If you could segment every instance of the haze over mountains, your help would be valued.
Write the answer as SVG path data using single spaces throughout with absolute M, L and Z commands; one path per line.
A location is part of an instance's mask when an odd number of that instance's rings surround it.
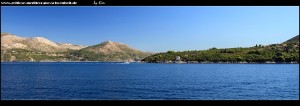
M 143 58 L 150 55 L 152 53 L 143 52 L 130 47 L 127 45 L 115 42 L 109 41 L 104 42 L 93 46 L 88 46 L 76 45 L 68 43 L 56 43 L 42 37 L 26 38 L 7 33 L 1 33 L 1 61 L 138 61 Z

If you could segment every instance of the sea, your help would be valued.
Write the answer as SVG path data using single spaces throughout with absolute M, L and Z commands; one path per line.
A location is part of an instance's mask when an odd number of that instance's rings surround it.
M 175 64 L 141 63 L 133 63 L 127 64 L 108 62 L 1 62 L 1 100 L 299 100 L 299 64 Z

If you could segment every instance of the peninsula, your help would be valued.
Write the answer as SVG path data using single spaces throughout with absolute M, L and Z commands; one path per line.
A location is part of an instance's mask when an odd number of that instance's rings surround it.
M 182 51 L 176 52 L 171 50 L 163 53 L 158 53 L 145 58 L 141 61 L 144 61 L 150 63 L 299 63 L 299 35 L 296 36 L 286 41 L 279 44 L 262 45 L 258 44 L 252 47 L 248 47 L 226 48 L 222 48 L 218 49 L 214 47 L 207 50 L 196 50 Z

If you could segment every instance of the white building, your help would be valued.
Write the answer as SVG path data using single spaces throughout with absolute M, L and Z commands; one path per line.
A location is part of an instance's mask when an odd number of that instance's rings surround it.
M 181 61 L 180 56 L 176 56 L 176 61 L 180 61 L 180 59 Z

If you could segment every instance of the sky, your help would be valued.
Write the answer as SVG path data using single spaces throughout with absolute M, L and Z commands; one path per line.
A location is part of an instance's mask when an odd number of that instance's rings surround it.
M 299 34 L 299 6 L 264 6 L 202 6 L 114 6 L 92 7 L 14 7 L 9 7 L 1 6 L 1 32 L 5 32 L 17 35 L 23 37 L 43 37 L 55 42 L 69 43 L 88 46 L 94 45 L 109 40 L 122 43 L 143 51 L 152 52 L 164 52 L 170 50 L 178 51 L 193 50 L 205 50 L 213 47 L 220 48 L 245 47 L 250 47 L 259 44 L 265 45 L 283 42 Z

